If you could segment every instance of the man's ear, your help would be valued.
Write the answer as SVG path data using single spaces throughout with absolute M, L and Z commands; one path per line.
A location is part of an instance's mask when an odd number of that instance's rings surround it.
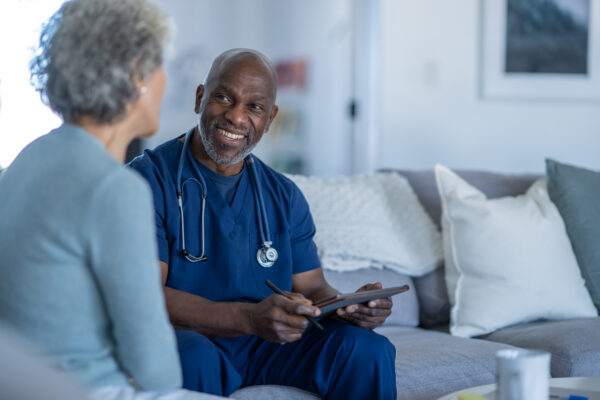
M 195 108 L 194 106 L 195 113 L 199 114 L 200 112 L 200 106 L 202 99 L 204 91 L 204 86 L 203 84 L 199 84 L 196 90 L 195 104 Z
M 268 132 L 272 122 L 276 116 L 278 112 L 278 106 L 276 105 L 274 106 L 273 107 L 270 116 L 269 115 L 269 120 L 265 129 L 265 133 Z

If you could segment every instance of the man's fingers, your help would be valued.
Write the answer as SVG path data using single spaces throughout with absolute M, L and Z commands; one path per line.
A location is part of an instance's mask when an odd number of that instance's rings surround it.
M 306 300 L 299 296 L 294 296 L 293 300 L 278 294 L 273 294 L 256 305 L 252 317 L 253 328 L 258 335 L 270 341 L 277 343 L 284 343 L 296 341 L 300 338 L 310 323 L 306 316 L 316 316 L 320 314 L 320 310 L 310 304 L 307 304 Z
M 308 326 L 309 322 L 304 316 L 291 314 L 281 311 L 279 315 L 278 314 L 276 318 L 276 322 L 286 326 L 288 330 L 289 328 L 293 329 L 299 332 L 303 332 Z
M 305 297 L 301 293 L 291 292 L 285 292 L 287 297 L 294 301 L 303 303 L 308 305 L 312 305 L 314 303 L 313 302 Z
M 342 309 L 338 309 L 338 315 L 343 316 L 347 316 L 355 319 L 364 321 L 369 320 L 385 320 L 391 313 L 391 308 L 373 308 L 367 307 L 363 305 L 357 305 L 357 309 L 353 312 L 348 312 Z
M 310 316 L 318 316 L 321 312 L 319 308 L 305 302 L 299 302 L 293 299 L 282 298 L 286 301 L 281 304 L 283 309 L 289 314 L 303 315 Z
M 279 322 L 275 322 L 272 327 L 272 331 L 273 335 L 269 340 L 282 344 L 292 342 L 299 340 L 302 336 L 304 329 L 295 329 L 284 323 Z
M 356 292 L 360 292 L 370 290 L 372 284 L 366 284 L 360 287 L 360 288 L 356 290 Z
M 369 316 L 387 316 L 391 313 L 389 308 L 375 308 L 367 307 L 363 305 L 359 305 L 358 309 L 352 314 L 359 314 Z
M 381 324 L 377 323 L 373 323 L 364 321 L 360 321 L 358 324 L 358 326 L 363 328 L 365 329 L 372 330 L 376 328 Z
M 366 329 L 373 329 L 381 325 L 385 321 L 385 317 L 370 317 L 363 314 L 355 313 L 351 314 L 343 314 L 339 316 L 344 319 L 353 324 Z
M 368 303 L 351 305 L 337 310 L 337 315 L 342 318 L 356 325 L 366 329 L 373 329 L 384 323 L 387 318 L 391 313 L 391 309 L 393 305 L 391 298 L 384 298 L 369 301 Z M 357 292 L 372 290 L 377 290 L 382 288 L 382 284 L 379 282 L 366 284 L 357 290 Z
M 286 333 L 280 335 L 278 342 L 282 344 L 289 343 L 297 341 L 301 339 L 302 335 L 301 333 Z
M 360 312 L 356 312 L 347 314 L 352 318 L 363 321 L 376 320 L 385 319 L 389 314 L 384 311 L 376 309 L 367 309 Z
M 276 306 L 283 309 L 286 313 L 291 314 L 303 315 L 312 316 L 318 316 L 321 312 L 319 308 L 312 305 L 312 302 L 309 300 L 304 298 L 301 294 L 291 293 L 289 294 L 294 295 L 292 299 L 278 294 L 274 294 L 269 297 Z
M 357 290 L 355 291 L 358 292 L 372 290 L 377 290 L 382 288 L 382 286 L 381 282 L 377 282 L 375 283 L 368 283 L 362 286 Z
M 345 307 L 341 310 L 346 313 L 362 312 L 366 312 L 362 310 L 375 309 L 390 310 L 394 304 L 390 298 L 386 298 L 382 299 L 370 300 L 366 306 L 362 304 L 353 304 Z M 372 315 L 380 315 L 378 314 L 373 314 L 367 311 L 367 314 Z
M 304 331 L 310 323 L 306 316 L 318 316 L 322 312 L 316 307 L 307 305 L 303 303 L 298 303 L 283 297 L 280 304 L 276 307 L 272 309 L 272 313 L 271 320 L 282 323 L 290 327 Z
M 369 307 L 372 308 L 391 309 L 393 305 L 391 298 L 381 298 L 383 299 L 378 299 L 369 301 L 368 304 Z
M 353 313 L 357 311 L 358 309 L 358 304 L 353 304 L 351 305 L 344 307 L 346 308 L 342 308 L 338 309 L 343 311 L 341 312 L 349 313 Z

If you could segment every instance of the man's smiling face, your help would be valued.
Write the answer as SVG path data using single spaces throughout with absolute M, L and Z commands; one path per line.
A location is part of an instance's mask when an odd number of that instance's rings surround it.
M 204 88 L 200 91 L 199 118 L 199 131 L 205 151 L 215 163 L 223 165 L 232 165 L 241 162 L 253 149 L 268 129 L 277 111 L 275 104 L 275 83 L 272 75 L 260 60 L 246 57 L 241 59 L 233 59 L 225 62 L 209 77 Z

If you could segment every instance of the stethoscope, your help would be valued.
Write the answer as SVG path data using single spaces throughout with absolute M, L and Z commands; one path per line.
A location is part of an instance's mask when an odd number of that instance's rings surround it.
M 181 179 L 185 155 L 189 153 L 188 157 L 192 157 L 191 152 L 187 151 L 189 142 L 194 131 L 193 129 L 186 134 L 178 165 L 176 183 L 176 187 L 181 226 L 182 248 L 182 254 L 187 261 L 194 262 L 206 261 L 208 258 L 205 252 L 205 212 L 207 193 L 206 182 L 202 174 L 193 160 L 190 161 L 199 180 L 195 178 L 188 178 L 182 184 Z M 191 254 L 186 250 L 183 205 L 182 199 L 183 189 L 185 185 L 188 181 L 193 181 L 200 185 L 202 190 L 201 211 L 201 252 L 200 256 L 195 256 Z M 247 156 L 245 162 L 249 168 L 249 175 L 254 194 L 255 204 L 258 214 L 258 221 L 261 244 L 257 252 L 256 257 L 257 261 L 261 266 L 266 268 L 271 267 L 278 258 L 278 253 L 276 249 L 272 247 L 267 216 L 253 156 Z

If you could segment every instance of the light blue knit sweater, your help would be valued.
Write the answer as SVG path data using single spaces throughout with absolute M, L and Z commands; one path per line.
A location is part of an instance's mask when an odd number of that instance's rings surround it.
M 173 331 L 169 323 L 159 279 L 159 270 L 150 189 L 141 177 L 112 158 L 97 139 L 78 127 L 64 125 L 27 146 L 9 168 L 0 175 L 0 317 L 41 350 L 42 355 L 58 367 L 73 373 L 78 380 L 89 387 L 128 384 L 127 373 L 145 390 L 165 390 L 181 387 L 181 375 Z

